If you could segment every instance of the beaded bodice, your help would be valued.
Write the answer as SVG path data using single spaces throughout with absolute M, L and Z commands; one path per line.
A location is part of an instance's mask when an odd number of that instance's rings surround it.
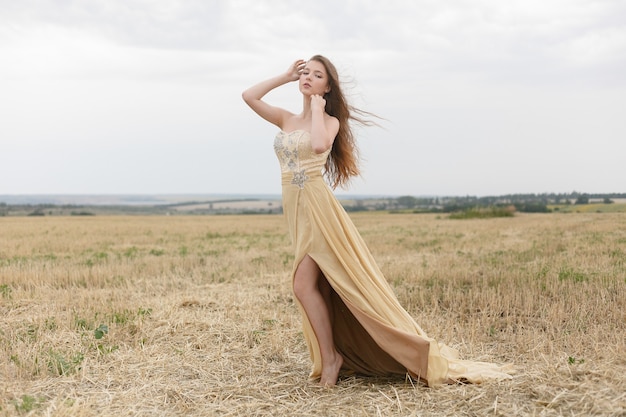
M 293 176 L 291 183 L 303 188 L 306 181 L 312 176 L 320 176 L 329 154 L 330 149 L 323 153 L 318 154 L 312 149 L 309 132 L 302 130 L 296 130 L 289 133 L 281 131 L 277 134 L 274 143 L 274 149 L 279 161 L 283 177 L 288 176 Z

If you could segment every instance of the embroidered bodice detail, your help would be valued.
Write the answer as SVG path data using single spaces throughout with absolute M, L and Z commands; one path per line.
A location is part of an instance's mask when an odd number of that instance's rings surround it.
M 292 176 L 291 184 L 297 185 L 299 188 L 303 189 L 306 182 L 313 176 L 320 176 L 330 152 L 330 149 L 323 153 L 318 154 L 312 149 L 309 132 L 302 130 L 297 130 L 289 133 L 281 131 L 277 134 L 274 143 L 274 149 L 279 161 L 283 176 L 288 175 Z

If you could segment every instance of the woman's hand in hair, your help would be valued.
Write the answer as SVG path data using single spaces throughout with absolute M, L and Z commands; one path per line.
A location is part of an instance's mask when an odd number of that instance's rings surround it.
M 299 78 L 306 64 L 306 60 L 298 59 L 291 65 L 287 71 L 287 75 L 290 81 L 297 81 Z

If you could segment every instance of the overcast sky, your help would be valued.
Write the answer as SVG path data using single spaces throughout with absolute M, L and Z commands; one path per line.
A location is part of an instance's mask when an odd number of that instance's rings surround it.
M 353 103 L 384 118 L 383 128 L 358 129 L 364 176 L 354 181 L 347 193 L 381 195 L 487 195 L 554 192 L 626 192 L 626 1 L 620 0 L 362 0 L 285 1 L 281 0 L 188 1 L 110 0 L 72 1 L 0 0 L 0 194 L 280 194 L 279 168 L 272 146 L 277 129 L 254 114 L 241 99 L 241 92 L 254 83 L 283 72 L 296 59 L 323 53 L 337 65 Z M 267 95 L 269 102 L 299 113 L 303 102 L 295 82 Z

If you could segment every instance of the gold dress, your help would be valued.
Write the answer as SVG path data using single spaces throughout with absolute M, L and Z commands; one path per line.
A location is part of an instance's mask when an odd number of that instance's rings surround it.
M 301 129 L 288 133 L 280 131 L 275 138 L 274 149 L 281 165 L 283 208 L 295 252 L 292 279 L 301 260 L 308 254 L 317 264 L 332 288 L 333 334 L 336 348 L 345 360 L 342 369 L 373 376 L 408 375 L 422 380 L 430 386 L 446 382 L 461 381 L 479 383 L 488 378 L 511 378 L 505 368 L 495 364 L 460 360 L 457 351 L 428 337 L 415 321 L 400 304 L 353 223 L 324 180 L 322 172 L 330 151 L 316 155 L 311 146 L 309 133 Z M 303 308 L 299 305 L 303 321 L 303 329 L 313 363 L 311 377 L 318 378 L 321 374 L 321 355 L 316 337 Z

